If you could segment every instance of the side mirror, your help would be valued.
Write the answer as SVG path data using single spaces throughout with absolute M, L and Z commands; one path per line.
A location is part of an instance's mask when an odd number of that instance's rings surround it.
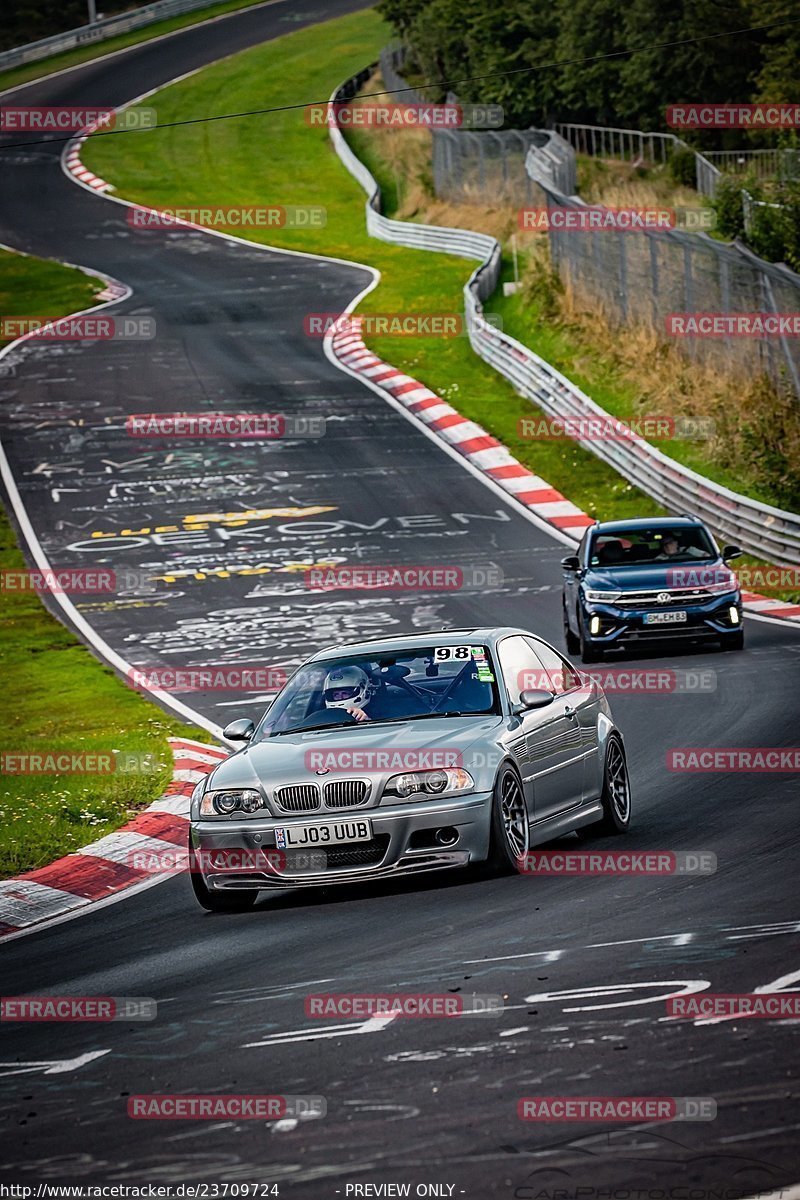
M 722 550 L 721 555 L 723 561 L 728 561 L 741 556 L 743 552 L 741 548 L 735 545 L 725 545 Z
M 520 692 L 519 704 L 516 709 L 517 712 L 545 707 L 554 701 L 554 694 L 548 690 L 542 689 L 527 689 Z
M 255 726 L 253 721 L 249 719 L 239 719 L 228 724 L 223 731 L 223 737 L 229 741 L 237 741 L 246 742 L 250 741 L 255 731 Z
M 564 557 L 561 561 L 561 566 L 565 571 L 576 572 L 580 569 L 580 562 L 577 554 Z

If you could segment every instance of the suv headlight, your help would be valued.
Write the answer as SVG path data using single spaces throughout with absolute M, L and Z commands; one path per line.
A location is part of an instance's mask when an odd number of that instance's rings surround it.
M 200 816 L 228 815 L 238 811 L 246 813 L 252 813 L 265 806 L 261 794 L 256 789 L 228 789 L 208 792 L 203 795 L 200 806 Z
M 393 776 L 387 781 L 382 795 L 402 802 L 425 799 L 435 796 L 450 795 L 471 790 L 475 785 L 472 776 L 462 768 L 445 768 L 433 770 L 403 773 Z
M 622 591 L 602 590 L 584 590 L 585 599 L 590 602 L 599 602 L 612 603 L 619 599 L 622 594 Z
M 737 590 L 739 586 L 738 576 L 731 574 L 729 578 L 718 579 L 714 582 L 709 584 L 703 585 L 705 590 L 712 594 L 726 594 Z

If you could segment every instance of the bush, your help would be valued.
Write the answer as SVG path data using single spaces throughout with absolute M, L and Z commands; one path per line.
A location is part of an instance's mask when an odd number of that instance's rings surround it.
M 732 178 L 723 177 L 718 182 L 715 196 L 712 202 L 717 221 L 717 231 L 722 238 L 729 240 L 744 237 L 744 216 L 741 184 Z
M 674 182 L 690 188 L 696 188 L 696 168 L 695 153 L 687 146 L 674 146 L 670 153 L 668 162 L 671 177 Z

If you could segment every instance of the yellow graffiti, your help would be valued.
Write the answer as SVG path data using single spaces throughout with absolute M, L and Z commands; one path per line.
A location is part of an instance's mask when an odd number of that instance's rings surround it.
M 318 569 L 332 569 L 341 564 L 338 560 L 325 560 L 317 562 L 288 562 L 284 564 L 261 564 L 257 566 L 222 566 L 203 569 L 191 569 L 177 570 L 161 575 L 154 575 L 149 578 L 169 584 L 188 579 L 202 581 L 210 578 L 225 579 L 235 576 L 239 577 L 258 576 L 272 573 L 299 574 Z
M 292 507 L 264 509 L 255 509 L 226 513 L 214 513 L 190 515 L 181 518 L 181 523 L 136 529 L 123 529 L 117 532 L 93 531 L 89 536 L 94 539 L 122 537 L 181 532 L 183 530 L 194 532 L 208 528 L 211 523 L 216 523 L 230 527 L 239 527 L 254 521 L 268 520 L 275 517 L 286 518 L 302 518 L 335 511 L 335 506 L 310 506 L 304 508 Z

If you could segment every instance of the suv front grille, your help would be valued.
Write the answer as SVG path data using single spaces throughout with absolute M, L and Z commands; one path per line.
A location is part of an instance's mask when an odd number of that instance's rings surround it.
M 703 588 L 690 588 L 675 590 L 665 588 L 651 591 L 626 592 L 613 602 L 615 606 L 626 607 L 663 609 L 667 610 L 671 607 L 684 607 L 688 605 L 700 604 L 716 598 L 715 594 Z M 669 601 L 658 601 L 656 597 L 667 592 L 669 596 Z
M 325 805 L 330 808 L 343 808 L 362 804 L 366 801 L 369 791 L 369 786 L 364 780 L 344 780 L 325 783 L 324 792 Z
M 278 788 L 275 793 L 276 802 L 286 811 L 294 812 L 311 811 L 320 808 L 321 802 L 318 787 L 314 784 L 299 784 Z

